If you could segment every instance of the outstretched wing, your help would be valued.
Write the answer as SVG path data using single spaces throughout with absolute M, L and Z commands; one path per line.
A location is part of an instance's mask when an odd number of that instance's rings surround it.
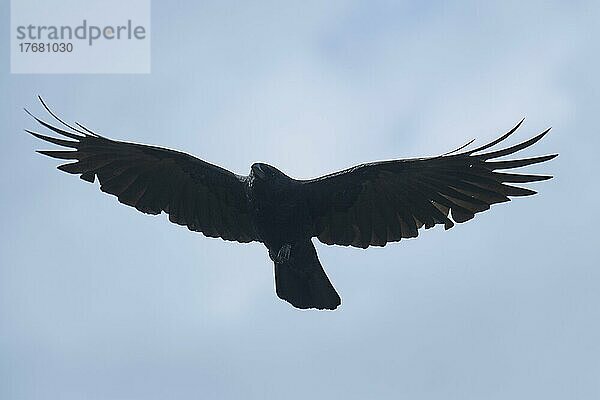
M 100 136 L 79 124 L 75 127 L 66 123 L 52 113 L 40 98 L 47 111 L 67 129 L 62 129 L 47 123 L 32 115 L 38 123 L 57 134 L 72 140 L 48 136 L 28 130 L 27 132 L 40 139 L 69 149 L 37 152 L 54 158 L 75 161 L 57 167 L 64 172 L 80 175 L 83 180 L 93 183 L 97 176 L 102 191 L 116 196 L 120 202 L 133 207 L 144 213 L 153 214 L 167 213 L 171 222 L 187 226 L 190 230 L 201 232 L 206 236 L 241 242 L 259 241 L 250 214 L 245 189 L 245 178 L 184 153 L 157 147 L 117 141 Z
M 509 201 L 510 197 L 533 195 L 535 191 L 510 185 L 506 183 L 525 183 L 550 179 L 552 176 L 504 173 L 499 171 L 548 161 L 558 154 L 506 161 L 494 160 L 531 146 L 542 138 L 550 129 L 522 143 L 497 151 L 483 152 L 506 139 L 521 125 L 522 121 L 511 130 L 493 142 L 472 150 L 458 153 L 462 148 L 438 157 L 387 161 L 365 164 L 312 180 L 302 181 L 313 222 L 314 234 L 323 243 L 365 248 L 371 245 L 379 246 L 406 238 L 416 237 L 420 227 L 430 228 L 441 223 L 449 230 L 456 222 L 460 223 L 472 219 L 476 213 L 489 209 L 491 204 Z

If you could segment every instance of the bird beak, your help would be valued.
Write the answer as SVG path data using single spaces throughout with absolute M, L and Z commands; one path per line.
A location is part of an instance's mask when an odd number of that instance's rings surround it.
M 253 173 L 261 179 L 265 179 L 266 178 L 266 174 L 260 165 L 253 165 L 252 168 Z

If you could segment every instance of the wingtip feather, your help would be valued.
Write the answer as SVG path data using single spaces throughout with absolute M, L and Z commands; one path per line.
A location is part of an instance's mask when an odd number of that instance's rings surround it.
M 504 134 L 495 140 L 472 150 L 470 150 L 464 154 L 470 155 L 477 152 L 485 150 L 498 144 L 506 139 L 510 136 L 521 126 L 525 119 L 525 117 L 523 117 L 514 127 Z
M 482 159 L 487 160 L 504 156 L 512 154 L 529 147 L 533 145 L 543 138 L 549 132 L 551 128 L 548 128 L 539 134 L 530 139 L 512 146 L 499 150 L 477 155 L 477 157 Z

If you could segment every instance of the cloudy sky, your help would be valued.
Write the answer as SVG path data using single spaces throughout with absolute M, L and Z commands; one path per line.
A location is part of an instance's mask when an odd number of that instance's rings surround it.
M 600 3 L 592 1 L 469 2 L 335 1 L 269 2 L 183 1 L 152 4 L 152 73 L 145 75 L 10 75 L 8 58 L 9 32 L 1 34 L 0 95 L 0 175 L 2 222 L 0 233 L 0 398 L 13 399 L 330 398 L 429 399 L 596 399 L 600 397 L 600 270 L 598 266 L 598 107 L 600 103 Z M 69 121 L 77 120 L 109 137 L 181 149 L 245 175 L 253 161 L 268 161 L 294 177 L 309 178 L 366 161 L 440 154 L 476 137 L 480 143 L 494 138 L 525 116 L 526 122 L 513 142 L 552 126 L 553 132 L 524 156 L 560 152 L 558 159 L 529 171 L 555 174 L 554 180 L 534 185 L 540 195 L 503 204 L 445 233 L 441 227 L 421 233 L 420 238 L 365 251 L 317 244 L 320 258 L 344 302 L 336 312 L 298 311 L 277 298 L 273 289 L 272 264 L 259 244 L 241 245 L 208 238 L 122 205 L 93 186 L 55 170 L 57 163 L 32 152 L 45 147 L 21 131 L 34 125 L 21 110 L 24 106 L 41 115 L 38 93 Z M 0 3 L 0 20 L 10 20 L 7 0 Z

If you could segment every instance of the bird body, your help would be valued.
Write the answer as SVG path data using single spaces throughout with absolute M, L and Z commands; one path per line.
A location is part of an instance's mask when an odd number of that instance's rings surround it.
M 267 247 L 270 258 L 274 261 L 276 292 L 279 296 L 299 308 L 335 309 L 342 301 L 331 284 L 320 263 L 311 239 L 314 234 L 313 229 L 314 223 L 309 213 L 301 182 L 289 177 L 274 167 L 260 162 L 252 165 L 248 181 L 248 198 L 254 212 L 254 220 L 260 240 Z
M 300 182 L 289 177 L 274 167 L 263 164 L 253 164 L 248 180 L 248 199 L 254 213 L 254 221 L 260 238 L 270 251 L 277 250 L 285 244 L 300 240 L 310 236 L 310 222 L 306 207 L 303 201 Z
M 552 176 L 506 173 L 501 171 L 541 163 L 554 158 L 557 154 L 510 160 L 497 160 L 533 145 L 546 134 L 548 130 L 524 142 L 499 150 L 487 151 L 512 135 L 523 121 L 501 137 L 483 146 L 461 152 L 466 145 L 452 152 L 435 157 L 383 161 L 363 164 L 315 179 L 295 180 L 271 165 L 260 163 L 252 164 L 249 176 L 241 176 L 182 152 L 151 146 L 112 140 L 99 135 L 80 124 L 70 125 L 54 114 L 40 98 L 42 105 L 63 128 L 52 125 L 30 114 L 39 124 L 63 137 L 48 136 L 26 129 L 35 137 L 59 146 L 64 149 L 38 152 L 51 157 L 71 161 L 58 167 L 61 171 L 79 175 L 84 181 L 93 182 L 98 179 L 102 191 L 116 196 L 120 202 L 148 214 L 167 213 L 171 221 L 208 236 L 244 243 L 255 241 L 264 244 L 274 265 L 276 295 L 299 308 L 336 309 L 342 302 L 321 266 L 312 239 L 316 237 L 321 243 L 365 248 L 416 237 L 421 227 L 431 228 L 441 223 L 448 230 L 456 223 L 466 222 L 495 203 L 508 202 L 510 198 L 535 194 L 533 190 L 511 185 L 546 180 Z

